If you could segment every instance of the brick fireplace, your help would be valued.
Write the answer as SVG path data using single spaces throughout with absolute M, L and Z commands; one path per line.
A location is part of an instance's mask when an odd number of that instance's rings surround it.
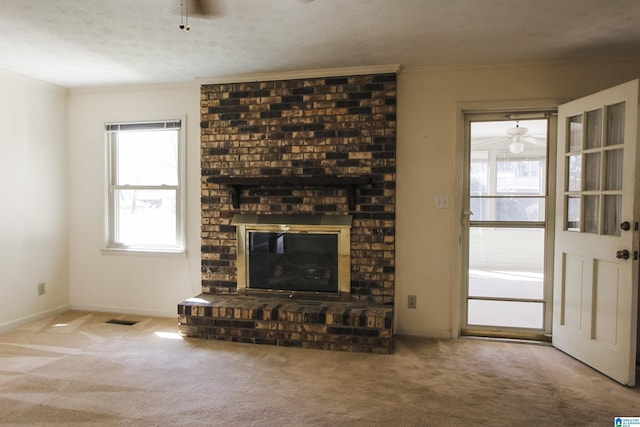
M 393 305 L 395 278 L 395 187 L 396 119 L 396 74 L 376 74 L 338 77 L 207 85 L 201 87 L 201 146 L 202 294 L 178 304 L 179 330 L 186 336 L 244 342 L 352 351 L 392 353 Z M 350 287 L 341 299 L 321 295 L 263 295 L 238 291 L 238 242 L 233 217 L 246 214 L 282 216 L 331 215 L 350 216 Z

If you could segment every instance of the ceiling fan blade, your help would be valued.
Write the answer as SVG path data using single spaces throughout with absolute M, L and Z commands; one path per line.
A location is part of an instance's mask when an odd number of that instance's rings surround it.
M 545 146 L 547 143 L 547 138 L 545 137 L 526 136 L 522 139 L 529 143 L 539 146 Z
M 189 1 L 189 15 L 196 17 L 210 18 L 222 14 L 221 6 L 217 0 L 186 0 Z
M 512 139 L 506 136 L 495 136 L 497 137 L 477 138 L 472 139 L 472 145 L 482 145 L 498 143 L 510 141 Z

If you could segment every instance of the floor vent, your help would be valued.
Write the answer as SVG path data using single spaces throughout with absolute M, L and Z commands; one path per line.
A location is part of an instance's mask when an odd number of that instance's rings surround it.
M 129 326 L 133 325 L 137 323 L 137 321 L 126 320 L 118 319 L 111 319 L 104 323 L 116 324 L 121 325 L 125 325 Z

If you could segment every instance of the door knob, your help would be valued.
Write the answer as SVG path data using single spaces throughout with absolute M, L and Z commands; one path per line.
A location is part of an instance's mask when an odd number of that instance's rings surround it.
M 630 227 L 630 223 L 627 221 L 625 221 L 620 224 L 620 228 L 624 231 L 629 231 L 631 226 Z
M 616 258 L 621 259 L 628 259 L 630 256 L 630 254 L 628 250 L 624 249 L 625 250 L 620 250 L 616 252 Z

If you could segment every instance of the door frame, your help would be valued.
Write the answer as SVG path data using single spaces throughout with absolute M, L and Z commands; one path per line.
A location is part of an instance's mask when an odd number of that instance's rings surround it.
M 466 219 L 464 213 L 465 196 L 464 192 L 467 161 L 465 156 L 466 150 L 466 133 L 465 120 L 466 116 L 471 114 L 510 113 L 531 113 L 557 110 L 558 105 L 568 101 L 564 99 L 528 99 L 511 101 L 479 101 L 457 102 L 456 107 L 456 139 L 453 170 L 454 170 L 453 194 L 457 195 L 451 201 L 455 210 L 459 216 L 459 220 L 454 222 L 452 229 L 452 238 L 457 244 L 451 245 L 451 266 L 450 277 L 455 278 L 455 284 L 451 288 L 450 302 L 451 306 L 451 338 L 456 339 L 460 338 L 461 321 L 464 293 L 466 260 L 464 235 Z M 551 256 L 551 260 L 545 260 L 547 268 L 553 269 L 553 242 L 555 225 L 555 167 L 549 169 L 549 175 L 547 179 L 549 204 L 547 208 L 547 239 L 551 241 L 551 248 L 547 247 L 547 257 Z M 548 163 L 555 165 L 556 154 L 554 141 L 553 150 L 549 147 Z M 547 301 L 546 311 L 553 306 L 552 294 Z M 549 322 L 553 319 L 548 315 Z
M 526 339 L 541 341 L 550 341 L 553 307 L 552 301 L 553 293 L 553 271 L 555 200 L 555 179 L 555 158 L 557 126 L 556 109 L 541 111 L 524 111 L 516 112 L 510 111 L 475 113 L 465 113 L 465 143 L 463 207 L 462 230 L 462 286 L 460 318 L 461 326 L 460 330 L 467 336 L 473 336 Z M 547 141 L 545 189 L 545 212 L 544 227 L 545 239 L 543 244 L 544 256 L 544 280 L 543 284 L 544 296 L 544 323 L 542 329 L 511 327 L 500 327 L 487 325 L 471 326 L 467 325 L 466 320 L 468 299 L 469 241 L 470 237 L 469 212 L 467 193 L 468 175 L 470 168 L 470 126 L 471 122 L 490 121 L 511 121 L 529 119 L 546 119 L 548 124 L 547 129 Z M 521 223 L 521 227 L 528 227 L 528 223 Z

